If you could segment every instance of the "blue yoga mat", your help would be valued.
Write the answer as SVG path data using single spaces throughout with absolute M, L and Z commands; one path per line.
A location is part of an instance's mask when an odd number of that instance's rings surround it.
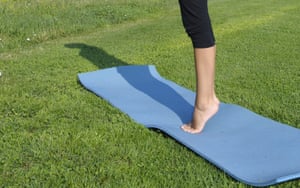
M 192 116 L 195 93 L 189 90 L 161 77 L 156 70 L 154 66 L 122 66 L 100 70 L 93 72 L 83 73 L 79 74 L 79 78 L 82 85 L 99 96 L 110 102 L 111 104 L 127 114 L 137 122 L 149 128 L 154 128 L 159 129 L 172 137 L 234 178 L 249 185 L 260 186 L 266 186 L 294 179 L 300 178 L 300 129 L 295 128 L 272 120 L 261 116 L 249 110 L 237 105 L 221 103 L 220 108 L 216 115 L 209 120 L 201 134 L 190 134 L 185 132 L 180 129 L 180 125 L 191 121 Z

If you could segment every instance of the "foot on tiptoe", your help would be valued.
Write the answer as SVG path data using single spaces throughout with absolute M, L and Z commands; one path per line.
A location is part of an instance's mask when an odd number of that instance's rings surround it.
M 219 102 L 220 101 L 216 100 L 211 104 L 206 106 L 195 107 L 194 109 L 193 118 L 191 122 L 187 124 L 183 124 L 181 127 L 184 131 L 192 134 L 199 133 L 202 131 L 205 126 L 206 122 L 218 111 L 219 107 Z

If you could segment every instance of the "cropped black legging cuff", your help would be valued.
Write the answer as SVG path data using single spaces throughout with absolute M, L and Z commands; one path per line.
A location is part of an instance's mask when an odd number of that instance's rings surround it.
M 206 48 L 211 47 L 215 44 L 215 40 L 210 20 L 208 11 L 207 0 L 179 0 L 180 7 L 182 19 L 183 24 L 187 33 L 191 39 L 193 44 L 194 49 L 195 48 Z

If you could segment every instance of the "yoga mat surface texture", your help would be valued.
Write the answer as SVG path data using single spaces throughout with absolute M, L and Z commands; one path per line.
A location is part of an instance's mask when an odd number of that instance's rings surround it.
M 249 110 L 237 105 L 221 103 L 220 108 L 216 115 L 209 120 L 201 134 L 190 134 L 185 132 L 180 129 L 181 124 L 189 122 L 192 116 L 195 93 L 172 82 L 161 77 L 153 65 L 145 66 L 122 66 L 100 70 L 93 72 L 83 73 L 79 74 L 79 79 L 83 86 L 97 95 L 110 102 L 111 104 L 130 116 L 132 119 L 148 128 L 154 128 L 159 129 L 172 137 L 234 178 L 246 184 L 257 186 L 266 186 L 294 179 L 300 178 L 300 129 L 295 128 L 272 120 L 261 116 Z

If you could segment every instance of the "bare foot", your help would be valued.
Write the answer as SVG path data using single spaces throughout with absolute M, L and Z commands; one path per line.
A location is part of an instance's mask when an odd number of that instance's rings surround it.
M 198 107 L 195 106 L 193 115 L 193 119 L 190 123 L 182 125 L 181 128 L 185 131 L 192 134 L 199 133 L 202 131 L 205 126 L 206 122 L 218 111 L 219 107 L 219 100 L 216 98 L 212 104 L 208 106 L 204 106 Z

